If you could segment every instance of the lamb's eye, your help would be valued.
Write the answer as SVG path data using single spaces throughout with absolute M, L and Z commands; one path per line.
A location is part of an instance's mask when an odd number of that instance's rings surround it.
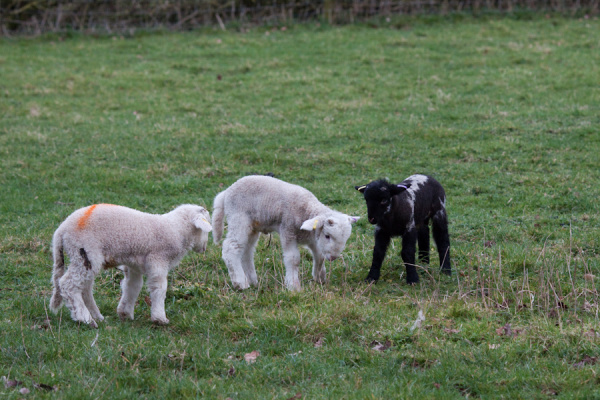
M 387 204 L 388 202 L 388 200 L 386 199 L 385 199 L 381 200 L 381 202 L 382 206 L 383 204 Z
M 327 235 L 326 233 L 325 237 L 328 241 L 330 239 L 330 235 Z

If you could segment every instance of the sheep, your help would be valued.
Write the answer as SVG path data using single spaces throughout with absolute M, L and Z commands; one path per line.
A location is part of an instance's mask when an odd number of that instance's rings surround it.
M 208 234 L 212 229 L 209 212 L 201 206 L 187 204 L 181 205 L 170 212 L 162 215 L 149 214 L 122 206 L 106 204 L 95 204 L 75 211 L 61 223 L 53 236 L 53 293 L 49 308 L 56 314 L 60 308 L 64 299 L 73 320 L 84 322 L 97 329 L 97 321 L 104 320 L 93 298 L 93 285 L 95 276 L 102 270 L 122 265 L 125 277 L 121 282 L 122 296 L 116 311 L 122 320 L 134 318 L 134 307 L 143 283 L 143 275 L 146 275 L 151 301 L 151 320 L 158 324 L 169 324 L 164 307 L 167 285 L 167 273 L 176 267 L 187 252 L 192 249 L 197 252 L 205 252 L 208 240 Z M 65 251 L 71 261 L 65 274 Z
M 450 246 L 446 208 L 446 194 L 440 183 L 430 176 L 418 174 L 409 177 L 400 184 L 394 185 L 385 180 L 378 180 L 362 186 L 355 186 L 355 189 L 363 194 L 367 205 L 368 221 L 376 226 L 372 265 L 366 279 L 367 282 L 376 282 L 380 276 L 380 268 L 385 257 L 388 246 L 392 237 L 402 237 L 402 245 L 401 256 L 406 268 L 406 279 L 408 284 L 417 284 L 419 280 L 415 265 L 415 253 L 418 240 L 419 258 L 425 263 L 429 263 L 429 222 L 432 221 L 433 236 L 439 255 L 441 271 L 447 275 L 451 275 Z
M 223 234 L 225 216 L 228 222 L 228 232 L 223 244 L 222 257 L 227 267 L 234 288 L 243 290 L 252 285 L 256 286 L 258 282 L 254 264 L 254 251 L 260 233 L 278 232 L 280 237 L 285 268 L 285 284 L 288 289 L 298 291 L 301 287 L 298 274 L 300 259 L 299 245 L 307 247 L 313 255 L 313 265 L 312 276 L 316 282 L 325 283 L 326 277 L 325 260 L 333 261 L 340 256 L 351 233 L 351 224 L 357 221 L 359 217 L 354 217 L 335 211 L 324 205 L 309 191 L 303 187 L 285 182 L 273 177 L 265 176 L 247 176 L 240 179 L 215 197 L 213 208 L 213 239 L 217 245 Z

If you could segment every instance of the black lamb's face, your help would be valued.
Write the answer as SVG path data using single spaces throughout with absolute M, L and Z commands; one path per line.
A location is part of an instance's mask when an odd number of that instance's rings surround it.
M 362 193 L 363 193 L 367 206 L 368 221 L 372 224 L 379 224 L 391 210 L 393 202 L 392 197 L 407 189 L 407 186 L 391 184 L 385 181 L 375 181 L 363 186 L 356 186 L 355 188 Z

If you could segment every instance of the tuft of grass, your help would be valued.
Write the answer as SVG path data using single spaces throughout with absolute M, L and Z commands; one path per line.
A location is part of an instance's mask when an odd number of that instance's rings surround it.
M 600 150 L 598 78 L 600 62 L 598 20 L 535 16 L 528 18 L 404 18 L 401 23 L 344 26 L 293 25 L 284 30 L 256 28 L 241 32 L 204 31 L 92 37 L 81 35 L 4 39 L 0 42 L 0 186 L 0 308 L 0 375 L 7 377 L 0 390 L 8 399 L 20 397 L 23 388 L 47 398 L 82 397 L 336 398 L 597 397 L 600 252 L 597 155 Z M 189 254 L 170 275 L 166 306 L 170 326 L 153 326 L 143 291 L 132 322 L 120 322 L 116 314 L 121 274 L 113 269 L 96 278 L 95 297 L 107 320 L 96 330 L 72 322 L 65 307 L 59 315 L 49 314 L 52 232 L 72 210 L 95 202 L 114 203 L 161 214 L 181 203 L 197 203 L 210 208 L 215 195 L 244 174 L 268 172 L 309 189 L 325 204 L 352 215 L 365 215 L 365 205 L 353 187 L 384 176 L 396 182 L 415 172 L 432 174 L 447 190 L 454 275 L 441 276 L 434 247 L 431 265 L 419 265 L 422 283 L 415 287 L 406 286 L 398 239 L 392 242 L 377 285 L 363 284 L 372 257 L 373 229 L 364 218 L 356 223 L 342 259 L 327 264 L 328 284 L 311 282 L 312 257 L 302 250 L 302 293 L 283 290 L 284 269 L 278 235 L 262 236 L 255 255 L 260 286 L 241 292 L 233 291 L 218 247 L 210 244 L 205 254 Z M 252 351 L 260 352 L 253 364 L 243 358 Z M 413 329 L 420 311 L 426 320 Z

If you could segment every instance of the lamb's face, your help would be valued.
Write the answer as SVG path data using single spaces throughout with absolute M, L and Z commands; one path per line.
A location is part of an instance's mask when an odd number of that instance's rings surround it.
M 347 241 L 350 236 L 352 228 L 351 227 L 350 217 L 343 215 L 345 216 L 330 216 L 325 218 L 321 229 L 316 230 L 316 245 L 319 252 L 326 260 L 332 261 L 339 257 L 344 249 Z
M 389 190 L 385 187 L 380 187 L 365 192 L 365 197 L 367 208 L 368 221 L 372 224 L 376 224 L 383 219 L 384 215 L 388 213 L 391 209 L 392 201 L 392 196 Z
M 392 201 L 392 197 L 407 189 L 411 185 L 393 185 L 385 181 L 375 181 L 363 186 L 355 186 L 356 189 L 363 193 L 367 206 L 368 221 L 372 224 L 380 224 L 391 210 L 393 202 Z
M 201 253 L 206 251 L 209 236 L 208 232 L 198 229 L 195 235 L 194 234 L 194 239 L 193 250 L 198 253 Z

